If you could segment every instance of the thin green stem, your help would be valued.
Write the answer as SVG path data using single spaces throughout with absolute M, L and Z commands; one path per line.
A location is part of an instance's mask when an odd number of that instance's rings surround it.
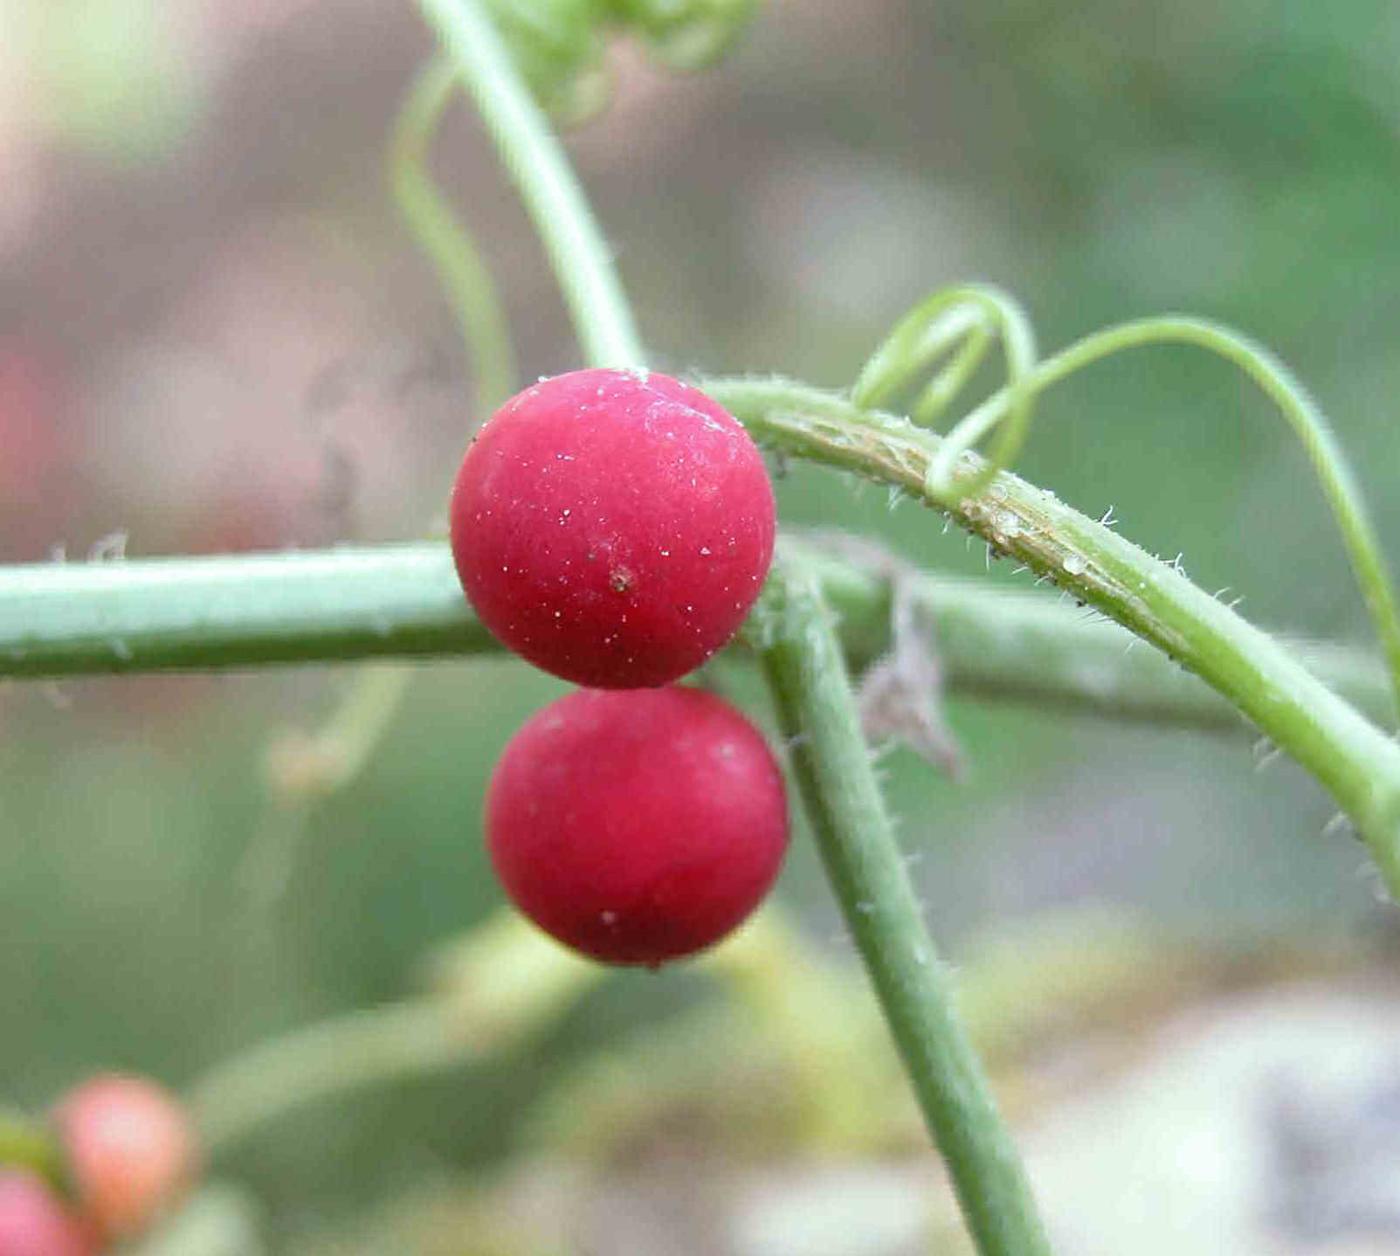
M 921 392 L 913 411 L 913 418 L 923 426 L 933 426 L 953 400 L 968 384 L 982 363 L 993 340 L 992 331 L 985 326 L 979 325 L 968 329 L 955 349 L 951 351 L 949 364 L 934 377 Z
M 414 1076 L 468 1062 L 479 1054 L 480 1045 L 442 1000 L 425 1000 L 357 1011 L 300 1029 L 256 1047 L 220 1065 L 199 1081 L 187 1097 L 207 1154 L 216 1155 L 274 1117 L 294 1108 L 349 1091 Z
M 269 1038 L 214 1066 L 192 1086 L 186 1098 L 207 1150 L 215 1155 L 286 1111 L 338 1094 L 465 1064 L 518 1042 L 550 1022 L 600 982 L 609 970 L 585 961 L 548 940 L 516 913 L 503 910 L 472 933 L 439 962 L 437 992 L 417 999 L 349 1012 Z
M 423 659 L 483 656 L 508 657 L 474 616 L 460 592 L 449 551 L 442 542 L 407 545 L 208 558 L 128 560 L 122 563 L 0 568 L 0 677 L 37 679 L 100 674 L 249 668 L 271 664 L 350 662 L 378 658 Z M 1115 718 L 1205 729 L 1237 730 L 1242 722 L 1234 705 L 1156 651 L 1142 647 L 1117 625 L 1031 591 L 1007 590 L 985 581 L 925 575 L 908 577 L 937 626 L 937 648 L 949 694 L 1063 708 Z M 816 544 L 801 547 L 840 618 L 842 639 L 854 667 L 864 666 L 889 649 L 889 582 L 867 564 L 838 559 Z M 1367 654 L 1341 646 L 1296 641 L 1287 646 L 1322 682 L 1365 711 L 1383 714 L 1389 707 L 1384 667 Z M 349 738 L 342 746 L 339 720 L 312 738 L 317 746 L 334 729 L 333 781 L 358 760 L 383 714 L 376 700 L 367 712 L 362 696 L 346 695 Z
M 1164 564 L 1114 532 L 1006 471 L 998 473 L 982 494 L 942 496 L 931 487 L 929 470 L 943 443 L 941 438 L 897 417 L 864 410 L 838 395 L 779 380 L 710 380 L 705 389 L 747 424 L 756 438 L 780 450 L 894 485 L 942 511 L 966 528 L 1154 644 L 1215 688 L 1329 789 L 1367 841 L 1392 895 L 1400 899 L 1400 746 L 1315 679 L 1278 643 L 1192 584 L 1176 566 Z M 968 452 L 962 460 L 978 468 L 982 461 Z
M 447 546 L 438 544 L 248 555 L 226 558 L 47 564 L 0 568 L 0 676 L 39 677 L 143 671 L 245 668 L 280 663 L 496 652 L 497 643 L 466 607 Z
M 825 866 L 849 928 L 862 955 L 930 1131 L 945 1160 L 969 1228 L 983 1256 L 1021 1256 L 1050 1252 L 1027 1180 L 968 1037 L 954 1009 L 952 986 L 930 939 L 872 769 L 838 639 L 812 574 L 784 553 L 776 560 L 758 631 L 767 638 L 762 654 L 785 733 L 791 739 L 793 767 Z
M 395 201 L 406 224 L 436 268 L 438 278 L 453 307 L 476 376 L 475 405 L 478 423 L 516 389 L 515 366 L 509 327 L 494 281 L 478 247 L 428 173 L 429 149 L 440 118 L 458 83 L 455 68 L 441 55 L 420 71 L 401 109 L 389 153 L 388 170 Z M 314 733 L 286 733 L 269 748 L 267 781 L 284 813 L 266 817 L 244 857 L 244 871 L 259 901 L 268 902 L 286 888 L 315 803 L 351 783 L 369 761 L 401 705 L 413 674 L 402 667 L 363 668 L 343 690 L 333 710 Z
M 990 458 L 953 485 L 956 454 L 946 458 L 946 450 L 953 447 L 960 425 L 931 469 L 931 484 L 935 491 L 973 495 L 983 490 L 996 471 L 1012 464 L 1024 443 L 1032 422 L 1034 394 L 1030 384 L 1036 361 L 1035 336 L 1030 320 L 1018 302 L 1000 289 L 983 283 L 942 288 L 907 314 L 869 359 L 852 390 L 852 397 L 863 409 L 878 406 L 904 387 L 936 358 L 952 354 L 952 363 L 928 385 L 912 411 L 921 423 L 929 423 L 968 381 L 981 360 L 993 329 L 1002 341 L 1008 381 L 1006 401 L 997 420 L 1005 419 Z
M 396 205 L 419 245 L 434 267 L 443 290 L 451 302 L 475 371 L 475 412 L 482 419 L 515 390 L 516 370 L 508 325 L 493 277 L 470 233 L 428 174 L 429 149 L 440 118 L 457 85 L 457 72 L 446 56 L 434 58 L 415 79 L 396 122 L 389 157 L 389 174 Z
M 560 145 L 510 59 L 510 55 L 480 0 L 420 0 L 420 4 L 470 92 L 520 193 L 561 284 L 585 357 L 592 366 L 644 368 L 645 356 L 608 247 L 592 215 L 578 181 Z
M 1323 414 L 1288 369 L 1270 350 L 1233 330 L 1208 320 L 1184 316 L 1165 316 L 1134 321 L 1090 335 L 1041 363 L 1028 375 L 1024 386 L 1035 395 L 1087 366 L 1123 350 L 1149 345 L 1182 344 L 1203 348 L 1234 364 L 1257 385 L 1275 405 L 1304 446 L 1341 532 L 1353 571 L 1366 601 L 1390 669 L 1396 704 L 1400 709 L 1400 610 L 1380 543 L 1352 469 Z M 950 435 L 931 471 L 935 481 L 967 450 L 1014 411 L 1019 396 L 1009 388 L 994 395 L 963 419 Z M 995 449 L 991 462 L 1000 468 L 1008 461 Z

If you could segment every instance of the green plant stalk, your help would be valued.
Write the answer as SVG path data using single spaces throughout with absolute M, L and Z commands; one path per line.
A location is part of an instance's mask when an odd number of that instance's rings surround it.
M 560 282 L 586 359 L 591 365 L 642 369 L 647 364 L 631 313 L 613 267 L 610 252 L 590 212 L 579 182 L 550 126 L 522 80 L 490 18 L 478 0 L 419 0 L 421 7 L 453 61 L 488 128 L 543 243 Z
M 19 678 L 161 670 L 219 669 L 321 660 L 493 652 L 499 648 L 484 627 L 467 611 L 446 544 L 427 544 L 262 554 L 210 559 L 157 559 L 86 564 L 66 563 L 0 568 L 0 674 Z
M 415 79 L 396 122 L 389 154 L 389 177 L 396 205 L 419 246 L 432 263 L 443 290 L 451 302 L 475 373 L 475 412 L 481 420 L 514 391 L 516 371 L 510 336 L 494 279 L 471 235 L 428 175 L 428 152 L 439 120 L 457 85 L 456 70 L 448 59 L 438 55 Z
M 255 1047 L 214 1068 L 186 1097 L 207 1155 L 216 1155 L 277 1115 L 332 1095 L 447 1068 L 475 1059 L 482 1048 L 475 1035 L 465 1031 L 453 1009 L 442 1000 L 426 999 L 353 1012 L 320 1022 Z
M 932 381 L 915 406 L 914 413 L 921 423 L 928 423 L 972 375 L 983 352 L 985 337 L 993 328 L 1002 342 L 1008 383 L 998 420 L 1001 428 L 988 462 L 980 464 L 955 486 L 962 495 L 974 495 L 984 489 L 996 471 L 1011 465 L 1027 437 L 1033 416 L 1034 392 L 1029 383 L 1036 359 L 1035 337 L 1030 321 L 1019 303 L 1001 290 L 983 283 L 943 288 L 911 311 L 870 358 L 852 389 L 852 397 L 863 409 L 880 406 L 935 358 L 952 352 L 951 366 Z M 936 461 L 930 478 L 936 485 L 949 482 L 948 469 Z M 958 315 L 977 310 L 979 321 L 965 330 L 958 328 Z M 950 447 L 956 440 L 959 428 L 949 438 Z
M 876 782 L 837 637 L 812 575 L 788 555 L 779 555 L 755 627 L 784 732 L 790 740 L 793 769 L 827 872 L 907 1069 L 927 1125 L 944 1158 L 970 1230 L 983 1256 L 1022 1256 L 1050 1252 L 1026 1178 L 969 1039 L 955 1012 L 951 984 L 936 954 Z
M 449 59 L 439 54 L 417 75 L 396 119 L 386 167 L 394 200 L 404 222 L 434 266 L 440 283 L 450 300 L 475 374 L 475 413 L 478 424 L 516 389 L 516 369 L 508 322 L 495 283 L 477 245 L 431 177 L 427 160 L 442 113 L 457 88 L 457 73 Z M 316 731 L 302 737 L 302 753 L 315 761 L 316 771 L 299 775 L 295 785 L 277 773 L 275 759 L 269 759 L 267 783 L 285 812 L 280 823 L 267 818 L 244 859 L 256 887 L 284 887 L 298 848 L 305 838 L 311 806 L 350 784 L 364 768 L 393 721 L 412 680 L 410 669 L 382 666 L 361 668 Z
M 1325 417 L 1286 367 L 1270 350 L 1226 326 L 1202 318 L 1170 315 L 1136 320 L 1089 335 L 1033 368 L 1015 387 L 1000 391 L 966 416 L 951 432 L 929 472 L 934 483 L 945 482 L 954 460 L 1004 420 L 1020 434 L 1007 454 L 1003 438 L 991 455 L 994 466 L 1006 466 L 1023 439 L 1029 423 L 1028 399 L 1090 365 L 1124 350 L 1153 345 L 1186 345 L 1204 349 L 1236 366 L 1274 403 L 1305 449 L 1342 536 L 1348 558 L 1369 610 L 1389 666 L 1395 702 L 1386 722 L 1400 712 L 1400 612 L 1380 542 L 1355 476 Z
M 278 664 L 353 662 L 374 658 L 431 659 L 477 656 L 509 657 L 474 616 L 460 592 L 449 551 L 442 543 L 250 555 L 0 568 L 0 677 L 37 679 L 162 671 L 223 670 Z M 1205 729 L 1238 730 L 1242 717 L 1228 701 L 1154 650 L 1143 648 L 1119 626 L 1057 602 L 1049 593 L 1001 588 L 988 581 L 917 575 L 914 588 L 934 620 L 941 667 L 950 694 L 1064 708 L 1115 718 Z M 883 577 L 787 536 L 818 576 L 824 598 L 838 614 L 846 654 L 855 668 L 871 662 L 889 647 L 889 588 Z M 1351 703 L 1379 715 L 1390 708 L 1384 667 L 1370 655 L 1342 646 L 1298 641 L 1287 646 L 1310 671 Z M 349 728 L 378 727 L 378 708 L 367 716 L 356 700 Z M 366 737 L 356 730 L 345 747 L 351 762 L 360 760 Z
M 271 1120 L 297 1108 L 341 1093 L 465 1065 L 491 1052 L 508 1049 L 553 1021 L 607 976 L 609 969 L 583 960 L 539 934 L 524 918 L 504 908 L 443 957 L 434 992 L 409 1000 L 345 1013 L 271 1037 L 214 1066 L 194 1083 L 185 1096 L 207 1153 L 216 1155 Z
M 756 439 L 782 451 L 888 483 L 948 515 L 959 524 L 1158 647 L 1221 693 L 1281 749 L 1291 755 L 1328 788 L 1369 846 L 1393 898 L 1400 899 L 1400 746 L 1305 670 L 1281 645 L 1194 585 L 1181 572 L 1009 472 L 999 472 L 982 492 L 970 497 L 938 495 L 930 486 L 929 470 L 943 439 L 896 416 L 862 410 L 841 396 L 781 380 L 707 380 L 705 389 L 746 423 Z M 961 461 L 975 474 L 983 460 L 968 452 Z

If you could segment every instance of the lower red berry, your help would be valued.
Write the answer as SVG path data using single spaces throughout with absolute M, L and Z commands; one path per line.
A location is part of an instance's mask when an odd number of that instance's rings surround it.
M 93 1078 L 69 1093 L 57 1106 L 55 1120 L 80 1210 L 105 1237 L 123 1238 L 137 1234 L 180 1197 L 193 1176 L 197 1158 L 195 1137 L 185 1110 L 177 1100 L 154 1082 L 138 1077 L 105 1075 Z
M 0 1170 L 0 1256 L 93 1256 L 98 1246 L 85 1228 L 50 1187 L 38 1176 L 26 1170 L 7 1168 Z
M 655 966 L 711 946 L 742 922 L 765 896 L 780 870 L 787 843 L 788 820 L 783 776 L 761 734 L 743 715 L 721 700 L 699 690 L 673 687 L 649 690 L 574 692 L 538 712 L 515 734 L 494 771 L 486 803 L 486 839 L 493 864 L 513 902 L 539 927 L 570 947 L 604 962 Z
M 508 401 L 483 427 L 468 450 L 455 482 L 451 505 L 451 547 L 464 590 L 484 624 L 506 646 L 547 671 L 579 683 L 602 688 L 634 688 L 671 683 L 696 667 L 730 640 L 753 604 L 769 568 L 775 532 L 774 498 L 762 457 L 743 427 L 706 394 L 667 376 L 640 371 L 589 369 L 544 380 Z

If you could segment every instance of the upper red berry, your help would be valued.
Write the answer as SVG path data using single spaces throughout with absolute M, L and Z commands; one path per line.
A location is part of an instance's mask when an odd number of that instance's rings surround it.
M 78 1203 L 85 1216 L 107 1237 L 121 1238 L 139 1233 L 180 1194 L 193 1175 L 196 1160 L 195 1137 L 183 1107 L 161 1087 L 146 1079 L 106 1074 L 92 1079 L 69 1093 L 58 1105 L 55 1118 Z
M 0 1169 L 0 1256 L 93 1256 L 97 1248 L 91 1236 L 44 1181 L 30 1171 L 14 1168 Z
M 486 839 L 494 866 L 513 902 L 542 929 L 573 948 L 608 963 L 656 965 L 708 947 L 734 928 L 759 904 L 779 872 L 787 841 L 786 795 L 781 772 L 761 735 L 743 715 L 717 698 L 696 689 L 669 688 L 615 692 L 577 690 L 536 713 L 514 736 L 494 771 L 486 803 Z
M 760 453 L 741 425 L 705 394 L 665 375 L 637 371 L 590 368 L 542 381 L 508 401 L 482 428 L 469 448 L 455 482 L 451 506 L 451 544 L 460 580 L 482 622 L 508 647 L 549 672 L 602 689 L 665 685 L 693 669 L 730 640 L 755 600 L 770 564 L 775 528 L 774 498 Z

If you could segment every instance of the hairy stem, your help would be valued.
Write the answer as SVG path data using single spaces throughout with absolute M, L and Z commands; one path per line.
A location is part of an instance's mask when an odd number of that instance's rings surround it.
M 507 657 L 464 602 L 445 544 L 422 543 L 335 551 L 0 568 L 0 676 L 35 679 L 98 674 L 245 668 L 270 664 L 349 662 L 373 658 L 429 659 L 492 654 Z M 1232 704 L 1154 650 L 1142 648 L 1119 626 L 1058 603 L 1049 594 L 999 588 L 987 582 L 920 575 L 908 577 L 937 626 L 937 646 L 950 693 L 1069 708 L 1111 717 L 1207 729 L 1239 729 L 1242 720 Z M 819 576 L 824 597 L 839 614 L 843 644 L 855 667 L 873 661 L 889 647 L 889 586 L 881 575 L 787 538 Z M 1367 712 L 1389 710 L 1385 673 L 1378 661 L 1355 649 L 1297 641 L 1288 648 L 1324 683 Z M 350 762 L 359 760 L 363 739 L 355 735 Z
M 863 410 L 839 395 L 779 380 L 706 381 L 705 388 L 746 423 L 757 439 L 778 449 L 900 487 L 915 498 L 946 512 L 959 524 L 1152 643 L 1211 685 L 1329 789 L 1367 842 L 1393 896 L 1400 899 L 1400 746 L 1312 676 L 1278 643 L 1191 583 L 1176 566 L 1165 564 L 1117 534 L 1008 472 L 999 472 L 983 492 L 970 497 L 936 495 L 928 472 L 944 441 L 898 417 Z M 982 461 L 969 452 L 961 459 L 975 471 Z
M 1188 345 L 1204 349 L 1236 366 L 1272 401 L 1304 447 L 1340 531 L 1356 579 L 1366 601 L 1389 666 L 1396 707 L 1390 718 L 1400 711 L 1400 611 L 1378 537 L 1353 472 L 1325 417 L 1284 364 L 1265 347 L 1221 324 L 1194 317 L 1164 316 L 1133 321 L 1092 334 L 1036 366 L 1018 385 L 995 394 L 965 417 L 952 431 L 931 468 L 933 482 L 944 482 L 953 462 L 994 427 L 1008 421 L 1024 436 L 1027 420 L 1025 400 L 1087 366 L 1124 350 L 1151 345 Z M 1008 465 L 1003 439 L 992 452 L 993 466 Z
M 969 1228 L 983 1256 L 1025 1256 L 1049 1251 L 1027 1180 L 968 1037 L 954 1010 L 951 984 L 934 951 L 872 769 L 836 633 L 812 575 L 786 554 L 778 557 L 757 630 L 768 639 L 762 653 L 785 733 L 791 740 L 793 769 L 830 879 L 904 1061 L 928 1127 L 945 1160 Z
M 438 543 L 206 559 L 186 558 L 79 564 L 49 564 L 0 568 L 0 676 L 40 677 L 136 671 L 244 668 L 280 663 L 496 651 L 494 639 L 466 608 L 446 545 Z
M 590 211 L 578 181 L 560 145 L 510 59 L 510 55 L 479 0 L 420 0 L 420 6 L 431 22 L 485 122 L 544 245 L 563 290 L 585 356 L 591 365 L 642 368 L 646 361 L 631 313 L 617 278 L 609 250 Z

